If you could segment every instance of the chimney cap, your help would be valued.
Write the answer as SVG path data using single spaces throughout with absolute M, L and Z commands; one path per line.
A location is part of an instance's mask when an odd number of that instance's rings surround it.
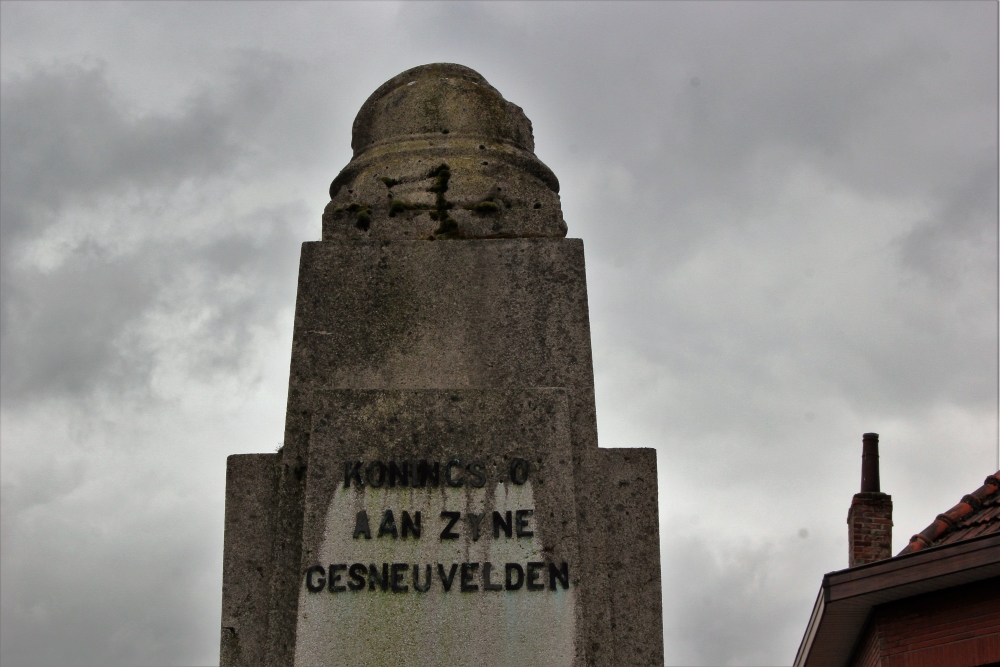
M 861 493 L 880 493 L 879 457 L 878 448 L 879 437 L 877 433 L 864 433 L 863 438 L 862 471 L 861 488 Z

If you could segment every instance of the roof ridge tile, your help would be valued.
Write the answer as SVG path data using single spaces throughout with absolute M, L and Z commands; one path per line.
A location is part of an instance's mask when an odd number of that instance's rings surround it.
M 917 534 L 912 536 L 908 544 L 897 556 L 925 549 L 938 543 L 950 542 L 949 536 L 954 535 L 957 541 L 968 538 L 955 531 L 957 527 L 964 528 L 975 523 L 979 517 L 985 520 L 979 523 L 983 526 L 982 532 L 1000 532 L 1000 521 L 993 522 L 989 521 L 993 516 L 976 517 L 975 514 L 983 513 L 993 515 L 986 503 L 1000 497 L 1000 470 L 986 478 L 982 486 L 971 493 L 963 496 L 960 502 L 946 512 L 938 515 L 933 522 Z M 996 528 L 992 531 L 987 531 L 988 523 L 996 523 Z

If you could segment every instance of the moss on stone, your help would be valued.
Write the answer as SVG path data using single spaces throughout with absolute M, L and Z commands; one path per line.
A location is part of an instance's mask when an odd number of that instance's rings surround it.
M 457 236 L 458 229 L 458 225 L 457 221 L 450 217 L 445 217 L 440 223 L 438 228 L 435 231 L 433 235 L 446 238 L 452 238 Z
M 355 226 L 362 231 L 367 231 L 370 229 L 372 217 L 372 210 L 370 205 L 366 203 L 353 202 L 349 205 L 335 208 L 333 212 L 335 216 L 346 212 L 355 214 Z
M 450 167 L 445 163 L 431 170 L 427 177 L 434 178 L 434 182 L 428 191 L 442 195 L 448 190 L 448 182 L 451 176 Z
M 453 208 L 454 204 L 448 202 L 445 196 L 451 175 L 450 168 L 445 162 L 430 171 L 427 177 L 434 178 L 434 182 L 428 191 L 436 194 L 435 209 L 430 212 L 431 219 L 439 221 L 439 225 L 433 235 L 447 238 L 452 238 L 458 236 L 458 222 L 448 214 L 448 210 Z
M 389 211 L 389 216 L 393 217 L 397 214 L 416 208 L 412 205 L 399 199 L 393 199 L 390 204 Z
M 355 224 L 357 228 L 363 231 L 367 231 L 370 229 L 371 221 L 371 213 L 370 209 L 364 209 L 366 210 L 359 211 L 356 216 L 356 222 Z
M 496 214 L 500 212 L 500 206 L 495 202 L 491 200 L 484 200 L 469 207 L 469 209 L 478 214 L 483 215 Z

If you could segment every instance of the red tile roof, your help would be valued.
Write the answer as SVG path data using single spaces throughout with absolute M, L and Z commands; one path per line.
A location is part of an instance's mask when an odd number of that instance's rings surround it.
M 911 538 L 909 543 L 898 555 L 907 554 L 927 548 L 948 544 L 987 534 L 1000 534 L 1000 470 L 987 478 L 982 486 L 971 494 L 964 496 L 960 502 L 943 514 L 939 514 L 933 523 L 916 535 Z

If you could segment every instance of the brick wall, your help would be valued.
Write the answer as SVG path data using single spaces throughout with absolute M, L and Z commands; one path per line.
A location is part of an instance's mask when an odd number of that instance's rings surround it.
M 877 607 L 850 664 L 855 667 L 978 667 L 1000 662 L 1000 577 L 898 601 Z
M 854 495 L 847 519 L 849 530 L 849 568 L 891 557 L 892 523 L 892 503 L 890 495 L 877 492 L 863 492 Z
M 858 644 L 855 650 L 855 654 L 850 664 L 853 667 L 880 667 L 881 641 L 881 632 L 878 623 L 871 622 L 867 626 L 861 640 Z

